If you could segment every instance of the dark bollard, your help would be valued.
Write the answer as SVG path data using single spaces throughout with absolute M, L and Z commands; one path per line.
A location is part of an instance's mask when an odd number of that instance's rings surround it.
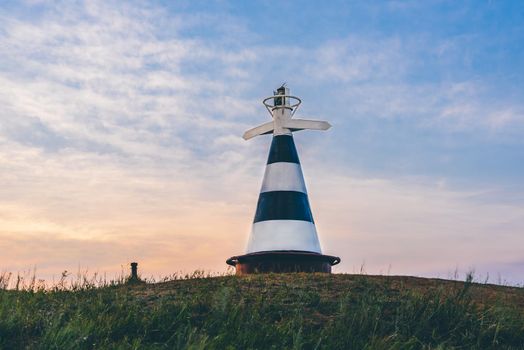
M 131 265 L 131 274 L 127 282 L 130 283 L 143 283 L 138 276 L 138 271 L 137 273 L 138 267 L 138 263 L 136 262 L 132 262 Z
M 138 280 L 137 268 L 138 264 L 139 263 L 133 262 L 131 264 L 131 279 Z

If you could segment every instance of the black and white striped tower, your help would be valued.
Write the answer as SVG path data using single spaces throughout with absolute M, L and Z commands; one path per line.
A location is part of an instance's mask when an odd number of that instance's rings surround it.
M 289 90 L 283 85 L 274 92 L 274 96 L 265 98 L 263 102 L 274 120 L 247 131 L 243 137 L 247 140 L 259 135 L 269 134 L 273 135 L 264 177 L 258 201 L 251 233 L 245 255 L 235 256 L 227 260 L 228 264 L 236 267 L 236 274 L 242 274 L 260 272 L 331 272 L 331 266 L 340 263 L 340 258 L 322 254 L 297 151 L 293 139 L 292 132 L 306 129 L 319 130 L 328 130 L 331 126 L 326 122 L 292 118 L 301 102 L 300 98 L 289 95 Z

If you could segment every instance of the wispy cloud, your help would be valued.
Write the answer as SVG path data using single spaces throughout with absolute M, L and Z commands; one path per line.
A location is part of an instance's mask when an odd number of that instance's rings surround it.
M 453 71 L 459 66 L 457 48 L 466 41 L 475 39 L 460 37 L 434 42 L 427 38 L 425 34 L 414 33 L 410 36 L 396 37 L 351 36 L 343 40 L 327 42 L 315 50 L 311 60 L 305 62 L 305 71 L 308 78 L 313 77 L 315 83 L 321 82 L 323 86 L 332 86 L 325 91 L 324 98 L 336 102 L 335 106 L 346 105 L 344 118 L 371 118 L 410 119 L 420 127 L 429 126 L 453 131 L 490 133 L 494 131 L 502 133 L 518 130 L 524 130 L 524 106 L 519 98 L 496 90 L 491 86 L 493 82 L 476 75 L 466 77 L 458 73 L 454 76 Z M 446 65 L 449 73 L 438 78 L 431 77 L 431 71 L 443 69 L 441 65 Z M 332 111 L 336 117 L 342 114 Z

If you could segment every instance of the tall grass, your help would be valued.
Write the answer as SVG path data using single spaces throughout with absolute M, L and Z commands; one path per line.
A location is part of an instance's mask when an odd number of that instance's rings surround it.
M 105 274 L 100 274 L 97 272 L 90 274 L 88 270 L 79 270 L 74 274 L 66 270 L 62 272 L 58 280 L 53 279 L 48 281 L 36 277 L 36 270 L 34 269 L 20 273 L 14 274 L 10 272 L 0 272 L 0 290 L 33 291 L 79 291 L 96 288 L 102 288 L 123 285 L 129 282 L 129 277 L 122 268 L 120 274 L 109 277 Z M 180 280 L 198 279 L 228 276 L 234 274 L 231 270 L 224 273 L 219 273 L 202 270 L 196 270 L 191 272 L 176 272 L 169 275 L 157 277 L 153 276 L 145 277 L 140 276 L 140 282 L 152 284 L 155 283 L 162 283 Z
M 100 279 L 83 278 L 73 286 L 57 281 L 56 288 L 30 288 L 31 281 L 18 290 L 0 290 L 0 348 L 71 349 L 524 349 L 524 310 L 502 299 L 489 303 L 477 303 L 472 291 L 479 287 L 469 279 L 462 283 L 422 290 L 405 286 L 393 277 L 374 279 L 364 276 L 290 274 L 286 275 L 259 275 L 244 277 L 226 276 L 211 278 L 201 271 L 191 275 L 172 275 L 164 283 L 129 285 L 123 280 L 104 282 Z M 17 281 L 10 276 L 11 284 Z

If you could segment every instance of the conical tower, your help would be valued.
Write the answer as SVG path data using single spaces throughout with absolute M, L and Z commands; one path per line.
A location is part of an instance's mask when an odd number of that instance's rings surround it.
M 320 253 L 320 246 L 311 210 L 300 164 L 293 138 L 291 134 L 273 136 L 263 181 L 258 201 L 252 229 L 247 248 L 247 253 L 253 253 L 263 251 L 288 250 L 305 251 Z
M 246 140 L 259 135 L 272 133 L 273 137 L 270 149 L 263 181 L 259 196 L 251 233 L 249 239 L 246 254 L 228 259 L 227 263 L 236 267 L 236 274 L 260 272 L 331 272 L 331 266 L 340 263 L 339 257 L 322 255 L 298 155 L 294 142 L 292 132 L 306 129 L 325 130 L 331 128 L 328 122 L 297 119 L 292 118 L 301 102 L 299 98 L 289 95 L 289 90 L 283 84 L 271 97 L 265 98 L 263 102 L 274 120 L 247 131 L 243 136 Z

